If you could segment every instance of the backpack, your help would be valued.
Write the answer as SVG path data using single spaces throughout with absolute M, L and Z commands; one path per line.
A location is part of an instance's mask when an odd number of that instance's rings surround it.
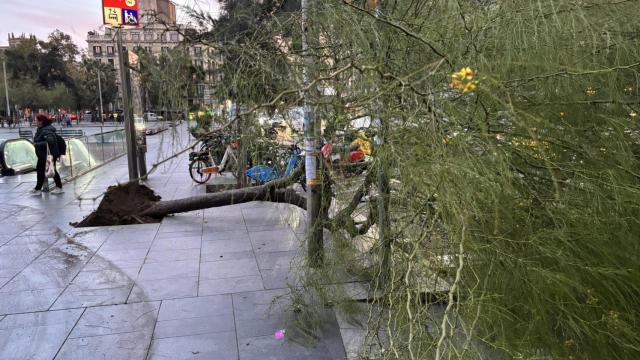
M 58 151 L 58 157 L 62 156 L 67 154 L 67 145 L 65 140 L 60 135 L 56 134 L 56 139 Z

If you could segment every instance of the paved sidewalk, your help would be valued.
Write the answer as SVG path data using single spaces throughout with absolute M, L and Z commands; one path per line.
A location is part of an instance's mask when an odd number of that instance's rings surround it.
M 78 221 L 97 206 L 107 186 L 127 179 L 126 158 L 123 157 L 66 185 L 64 195 L 33 197 L 25 195 L 35 180 L 29 176 L 0 179 L 0 335 L 0 359 L 281 359 L 342 359 L 346 357 L 340 327 L 332 311 L 326 313 L 327 324 L 317 344 L 310 346 L 274 339 L 274 332 L 285 327 L 288 319 L 294 316 L 285 302 L 273 300 L 288 293 L 287 283 L 298 273 L 291 260 L 303 254 L 305 222 L 302 210 L 289 205 L 257 202 L 176 215 L 155 224 L 78 229 L 72 228 L 68 221 Z M 160 167 L 148 184 L 166 200 L 202 193 L 205 189 L 193 185 L 189 179 L 186 154 Z M 179 146 L 159 137 L 150 137 L 150 159 Z

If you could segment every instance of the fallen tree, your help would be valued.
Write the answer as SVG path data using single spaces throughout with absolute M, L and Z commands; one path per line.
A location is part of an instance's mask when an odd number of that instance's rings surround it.
M 111 187 L 107 191 L 97 210 L 82 221 L 71 225 L 83 227 L 135 224 L 159 222 L 164 216 L 216 207 L 232 205 L 256 201 L 264 201 L 290 204 L 305 210 L 307 205 L 306 196 L 296 191 L 292 186 L 299 181 L 303 174 L 303 169 L 299 168 L 287 177 L 271 181 L 262 185 L 213 193 L 173 200 L 162 201 L 160 197 L 154 194 L 152 190 L 137 181 L 130 182 Z M 327 170 L 323 172 L 323 202 L 321 214 L 323 227 L 332 228 L 348 224 L 349 232 L 355 234 L 366 232 L 375 221 L 374 219 L 367 220 L 365 225 L 358 227 L 351 217 L 359 204 L 368 191 L 371 184 L 371 172 L 367 173 L 363 184 L 355 193 L 348 203 L 347 207 L 338 212 L 333 218 L 329 217 L 329 208 L 333 201 L 332 180 Z

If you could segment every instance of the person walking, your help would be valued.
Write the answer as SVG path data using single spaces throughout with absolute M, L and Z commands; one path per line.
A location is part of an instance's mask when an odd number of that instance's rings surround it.
M 42 189 L 45 180 L 48 181 L 45 176 L 47 158 L 48 154 L 52 155 L 53 160 L 52 164 L 54 171 L 54 180 L 56 188 L 49 193 L 54 194 L 62 194 L 62 184 L 60 176 L 57 170 L 56 163 L 60 156 L 57 143 L 56 128 L 52 125 L 52 121 L 44 114 L 38 114 L 36 117 L 36 123 L 37 129 L 33 141 L 35 147 L 37 158 L 36 173 L 37 171 L 37 182 L 35 188 L 31 190 L 31 194 L 38 195 L 42 194 Z

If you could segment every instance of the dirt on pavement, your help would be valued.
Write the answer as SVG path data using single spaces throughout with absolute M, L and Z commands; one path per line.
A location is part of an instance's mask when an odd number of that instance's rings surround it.
M 97 210 L 93 212 L 83 220 L 78 223 L 70 224 L 76 227 L 89 227 L 102 226 L 125 225 L 153 223 L 161 222 L 162 218 L 157 218 L 139 215 L 162 198 L 155 194 L 153 190 L 144 185 L 133 182 L 127 183 L 109 187 Z

